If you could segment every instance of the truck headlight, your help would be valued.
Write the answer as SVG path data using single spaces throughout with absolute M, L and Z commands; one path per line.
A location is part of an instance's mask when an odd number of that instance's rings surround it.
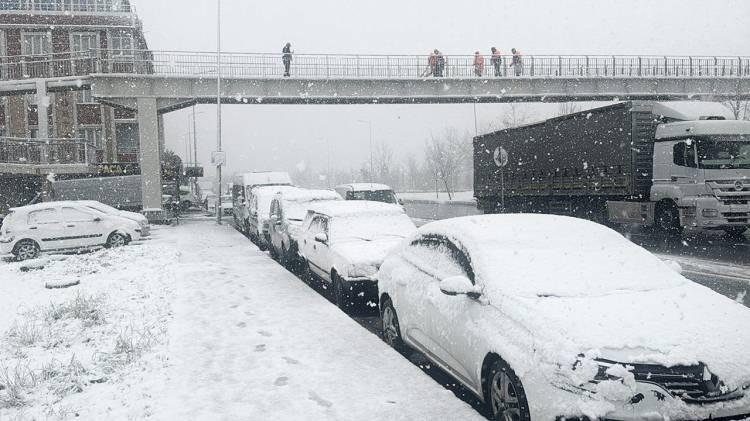
M 719 216 L 719 213 L 717 209 L 703 209 L 702 212 L 702 216 L 708 218 L 715 218 Z

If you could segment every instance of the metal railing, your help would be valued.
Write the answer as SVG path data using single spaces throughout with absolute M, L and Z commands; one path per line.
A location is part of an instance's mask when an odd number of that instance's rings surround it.
M 42 13 L 49 12 L 66 13 L 64 12 L 81 14 L 90 13 L 134 13 L 134 8 L 125 0 L 0 0 L 0 13 L 15 12 L 33 12 Z
M 291 63 L 291 78 L 320 79 L 423 79 L 433 77 L 456 78 L 585 78 L 723 78 L 750 77 L 750 57 L 570 56 L 523 56 L 514 61 L 512 56 L 503 56 L 496 60 L 484 56 L 484 66 L 475 66 L 475 56 L 445 56 L 443 66 L 429 66 L 426 55 L 317 55 L 295 54 Z M 10 80 L 43 77 L 82 76 L 94 73 L 115 74 L 132 74 L 214 78 L 218 70 L 226 78 L 283 78 L 284 66 L 281 54 L 258 54 L 230 53 L 222 54 L 221 65 L 217 66 L 215 53 L 128 50 L 91 50 L 86 52 L 35 56 L 0 57 L 0 80 Z
M 32 165 L 51 165 L 70 164 L 85 165 L 97 163 L 95 146 L 82 139 L 33 139 L 0 137 L 0 163 Z

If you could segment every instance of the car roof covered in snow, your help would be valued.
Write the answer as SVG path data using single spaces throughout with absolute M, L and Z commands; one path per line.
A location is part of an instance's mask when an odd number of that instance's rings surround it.
M 641 291 L 670 288 L 684 284 L 685 279 L 655 256 L 631 242 L 615 231 L 597 223 L 572 217 L 532 214 L 480 215 L 433 222 L 421 227 L 416 235 L 439 235 L 447 238 L 468 253 L 474 273 L 486 286 L 488 296 L 495 294 L 540 297 L 554 296 L 561 297 L 606 295 L 618 292 Z
M 331 217 L 370 216 L 379 215 L 399 215 L 404 214 L 404 210 L 399 206 L 380 202 L 370 201 L 348 200 L 350 201 L 328 201 L 311 204 L 309 208 L 310 212 L 321 214 Z
M 16 212 L 29 212 L 63 206 L 74 206 L 79 207 L 85 205 L 80 201 L 55 201 L 51 202 L 44 202 L 18 207 L 12 208 L 9 210 Z
M 257 196 L 261 196 L 274 195 L 278 193 L 291 193 L 300 189 L 294 186 L 282 185 L 272 185 L 270 186 L 260 186 L 254 187 L 251 191 L 253 195 Z
M 250 186 L 273 185 L 291 185 L 292 183 L 289 173 L 283 172 L 261 171 L 259 172 L 255 172 L 239 174 L 234 177 L 233 183 L 237 185 Z
M 278 192 L 277 195 L 281 200 L 292 202 L 307 202 L 319 200 L 342 200 L 341 196 L 336 192 L 332 190 L 318 190 L 298 188 L 294 190 L 287 190 L 282 192 Z
M 351 183 L 349 184 L 343 184 L 336 187 L 336 189 L 344 189 L 352 191 L 374 191 L 393 190 L 390 186 L 382 184 L 372 183 Z

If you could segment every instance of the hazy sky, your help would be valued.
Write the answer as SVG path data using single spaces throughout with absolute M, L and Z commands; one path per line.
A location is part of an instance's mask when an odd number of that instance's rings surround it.
M 487 53 L 492 45 L 507 53 L 514 46 L 526 54 L 621 54 L 750 56 L 750 0 L 479 0 L 463 1 L 383 0 L 368 2 L 357 0 L 291 0 L 285 1 L 223 0 L 223 51 L 277 53 L 288 40 L 297 53 L 425 54 L 437 47 L 448 55 L 470 54 L 477 50 Z M 383 105 L 327 106 L 236 105 L 223 107 L 224 147 L 229 153 L 229 172 L 256 169 L 291 169 L 299 163 L 321 162 L 317 167 L 325 167 L 327 142 L 334 165 L 359 167 L 368 157 L 368 127 L 356 120 L 372 120 L 376 140 L 390 144 L 398 156 L 421 153 L 426 137 L 449 126 L 474 132 L 474 117 L 472 105 Z M 214 51 L 216 47 L 216 0 L 133 0 L 143 21 L 151 50 Z M 215 106 L 200 106 L 198 118 L 199 160 L 207 164 L 210 151 L 215 149 Z M 166 115 L 167 146 L 185 156 L 185 140 L 188 129 L 188 111 Z M 479 127 L 501 119 L 507 105 L 478 105 Z M 557 111 L 557 105 L 526 106 L 526 112 L 540 119 Z

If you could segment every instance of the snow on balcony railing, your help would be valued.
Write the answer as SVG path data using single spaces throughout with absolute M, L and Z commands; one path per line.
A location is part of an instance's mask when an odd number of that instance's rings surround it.
M 475 56 L 444 56 L 444 67 L 439 72 L 428 64 L 428 57 L 424 55 L 322 55 L 294 54 L 291 66 L 291 78 L 322 79 L 422 79 L 430 77 L 459 78 L 511 78 L 515 77 L 536 78 L 707 78 L 750 77 L 750 57 L 630 56 L 523 56 L 514 64 L 512 56 L 502 56 L 496 69 L 491 57 L 484 57 L 484 66 L 479 69 L 475 66 Z M 280 54 L 223 53 L 218 67 L 216 53 L 131 50 L 91 50 L 86 52 L 35 56 L 0 57 L 0 79 L 5 80 L 48 77 L 82 76 L 94 73 L 135 74 L 216 78 L 217 68 L 226 78 L 283 78 L 285 68 Z
M 35 139 L 2 137 L 0 141 L 0 163 L 31 165 L 51 165 L 68 164 L 87 165 L 96 163 L 96 148 L 82 139 Z
M 0 13 L 17 12 L 49 13 L 80 14 L 135 13 L 134 9 L 127 0 L 0 0 Z

